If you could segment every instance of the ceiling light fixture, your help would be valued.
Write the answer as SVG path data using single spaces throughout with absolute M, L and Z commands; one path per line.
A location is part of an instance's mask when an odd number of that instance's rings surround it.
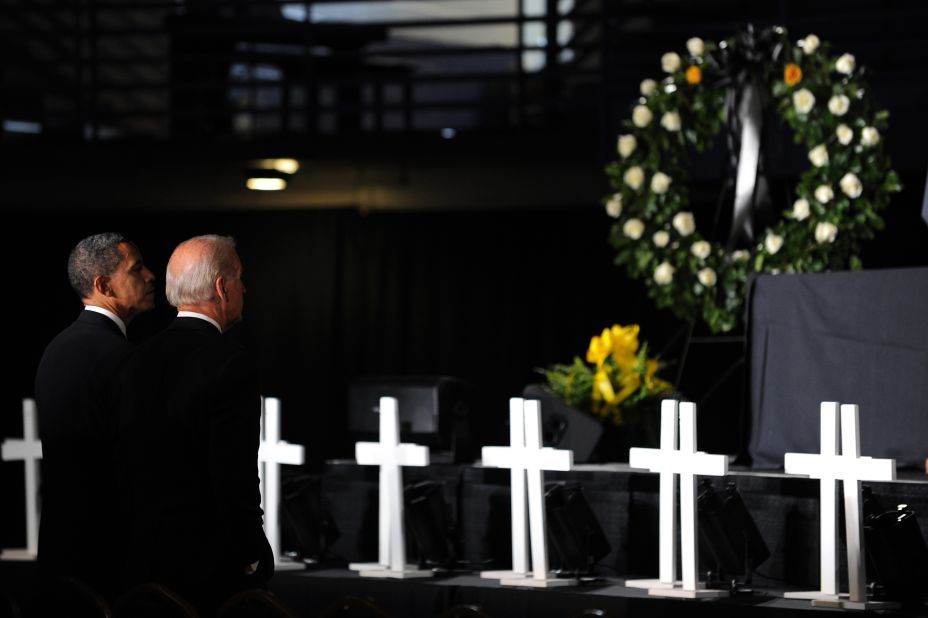
M 256 169 L 273 170 L 286 174 L 295 174 L 300 168 L 300 164 L 296 159 L 290 158 L 269 158 L 255 161 L 253 165 Z
M 249 190 L 264 191 L 279 191 L 286 188 L 288 178 L 300 169 L 299 161 L 292 158 L 270 158 L 250 161 L 246 186 Z
M 246 184 L 247 188 L 251 190 L 262 191 L 277 191 L 285 189 L 288 184 L 284 178 L 260 176 L 248 177 Z

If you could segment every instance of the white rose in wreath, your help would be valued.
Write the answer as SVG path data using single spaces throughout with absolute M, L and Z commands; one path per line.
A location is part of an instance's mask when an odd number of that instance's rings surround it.
M 660 285 L 666 285 L 672 282 L 675 269 L 670 263 L 664 261 L 656 267 L 653 277 L 656 283 Z
M 653 114 L 647 106 L 643 105 L 636 105 L 633 110 L 632 115 L 632 121 L 634 125 L 640 128 L 647 127 L 651 122 L 653 118 Z
M 808 154 L 808 158 L 815 167 L 822 167 L 828 164 L 829 160 L 828 152 L 826 147 L 824 144 L 820 144 L 811 150 Z
M 640 166 L 632 166 L 624 173 L 623 177 L 624 183 L 634 190 L 640 189 L 644 180 L 644 173 Z
M 630 218 L 623 226 L 623 234 L 627 237 L 633 240 L 639 240 L 643 233 L 645 228 L 644 224 L 640 219 L 634 218 Z
M 686 46 L 688 51 L 692 56 L 697 57 L 702 57 L 705 51 L 705 43 L 701 38 L 697 37 L 692 37 L 686 41 Z
M 734 251 L 731 255 L 733 261 L 745 261 L 749 259 L 750 255 L 749 251 L 743 249 L 739 249 Z
M 697 277 L 699 281 L 703 286 L 708 287 L 712 287 L 716 284 L 717 280 L 717 276 L 715 272 L 712 268 L 707 267 L 702 269 L 697 272 Z
M 773 255 L 777 253 L 783 245 L 784 239 L 782 236 L 769 232 L 766 237 L 764 243 L 766 249 L 769 254 Z
M 845 53 L 837 59 L 835 66 L 835 70 L 840 73 L 847 75 L 850 75 L 854 70 L 856 64 L 855 57 L 849 53 Z
M 701 260 L 703 260 L 710 255 L 711 251 L 711 246 L 709 242 L 702 240 L 693 243 L 690 250 L 693 255 Z
M 807 89 L 803 88 L 793 93 L 792 98 L 794 107 L 799 114 L 808 114 L 814 106 L 816 100 L 813 94 Z
M 843 145 L 849 145 L 853 140 L 854 136 L 854 132 L 848 125 L 844 124 L 840 124 L 836 129 L 836 135 L 839 142 Z
M 609 216 L 613 218 L 617 218 L 621 215 L 622 209 L 622 194 L 616 193 L 606 202 L 606 211 Z
M 666 193 L 672 181 L 670 177 L 662 172 L 657 171 L 653 176 L 650 185 L 652 191 L 656 194 L 660 195 Z
M 679 113 L 676 111 L 669 111 L 664 113 L 661 119 L 661 126 L 668 131 L 675 132 L 680 131 L 681 127 L 681 119 Z
M 808 55 L 814 53 L 818 48 L 820 44 L 820 39 L 814 34 L 810 34 L 798 42 L 798 46 L 803 50 L 804 54 Z
M 814 192 L 814 196 L 817 201 L 823 204 L 826 204 L 833 199 L 834 195 L 832 187 L 829 185 L 819 185 Z
M 635 136 L 631 134 L 619 135 L 617 143 L 617 150 L 622 158 L 626 158 L 632 154 L 637 147 L 637 141 Z
M 695 222 L 692 213 L 683 211 L 678 213 L 673 217 L 672 222 L 673 226 L 681 236 L 687 236 L 691 234 L 695 231 Z
M 670 236 L 668 232 L 661 230 L 654 233 L 652 237 L 652 241 L 655 246 L 659 248 L 663 248 L 666 247 L 670 240 Z
M 657 82 L 653 79 L 648 78 L 643 80 L 640 84 L 640 90 L 641 94 L 647 97 L 656 92 L 658 86 Z
M 863 128 L 861 132 L 861 144 L 868 147 L 876 146 L 880 139 L 880 134 L 876 128 L 867 126 Z
M 860 196 L 862 192 L 862 183 L 856 175 L 852 173 L 848 173 L 843 176 L 839 182 L 839 185 L 843 193 L 852 199 Z
M 829 98 L 828 107 L 829 111 L 836 116 L 842 116 L 847 113 L 850 105 L 850 99 L 845 95 L 836 95 Z
M 661 58 L 661 66 L 663 71 L 667 73 L 672 73 L 678 70 L 681 65 L 681 58 L 676 52 L 667 52 Z
M 834 242 L 837 235 L 837 228 L 833 223 L 827 222 L 821 222 L 817 224 L 815 231 L 815 239 L 819 244 L 830 243 Z
M 803 198 L 799 198 L 794 202 L 792 212 L 793 218 L 799 221 L 805 220 L 810 214 L 810 205 L 807 199 Z

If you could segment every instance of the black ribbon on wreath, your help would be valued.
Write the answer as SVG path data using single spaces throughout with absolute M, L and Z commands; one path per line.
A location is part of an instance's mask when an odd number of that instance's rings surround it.
M 764 173 L 763 140 L 765 110 L 768 106 L 769 98 L 765 84 L 769 82 L 767 73 L 777 64 L 784 47 L 785 31 L 779 27 L 771 27 L 758 32 L 749 24 L 729 42 L 722 41 L 709 59 L 717 86 L 727 89 L 725 102 L 727 159 L 728 174 L 717 202 L 714 229 L 716 237 L 724 205 L 733 190 L 734 196 L 727 246 L 728 250 L 751 247 L 764 223 L 773 219 L 773 210 L 768 181 Z
M 776 219 L 765 169 L 763 152 L 764 120 L 770 99 L 767 84 L 783 53 L 786 33 L 782 27 L 771 27 L 758 31 L 749 23 L 746 28 L 729 41 L 722 41 L 717 48 L 706 57 L 706 75 L 719 88 L 725 88 L 725 136 L 728 153 L 725 177 L 717 202 L 713 228 L 713 238 L 722 239 L 719 227 L 728 224 L 727 250 L 752 247 L 765 228 Z M 737 377 L 746 369 L 746 334 L 722 336 L 694 336 L 696 321 L 690 321 L 662 348 L 661 357 L 678 346 L 680 350 L 675 382 L 678 388 L 682 387 L 691 349 L 694 344 L 708 344 L 714 347 L 713 358 L 725 359 L 717 366 L 718 370 L 708 382 L 702 383 L 694 399 L 700 405 L 709 401 L 722 402 L 726 408 L 733 404 L 747 410 L 749 393 L 743 380 Z M 747 419 L 742 412 L 738 417 L 730 435 L 721 439 L 720 449 L 735 452 L 741 464 L 746 454 Z M 729 394 L 733 401 L 725 401 L 724 388 L 734 382 L 740 383 L 736 393 Z M 728 203 L 733 203 L 729 216 L 725 209 Z

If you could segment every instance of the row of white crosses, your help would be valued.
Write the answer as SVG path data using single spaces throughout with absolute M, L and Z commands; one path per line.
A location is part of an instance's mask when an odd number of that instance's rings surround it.
M 261 435 L 258 458 L 262 504 L 265 514 L 265 531 L 279 568 L 286 565 L 281 560 L 279 516 L 280 480 L 279 469 L 280 464 L 300 465 L 304 460 L 304 447 L 279 441 L 280 425 L 280 401 L 274 398 L 262 398 Z M 40 512 L 39 503 L 39 463 L 42 457 L 42 445 L 38 434 L 36 405 L 34 399 L 23 399 L 23 439 L 5 439 L 0 447 L 0 455 L 3 461 L 23 461 L 25 466 L 26 528 L 27 548 L 4 550 L 0 556 L 3 560 L 34 560 L 37 554 Z
M 786 593 L 787 598 L 811 599 L 815 605 L 856 609 L 881 609 L 894 604 L 867 601 L 860 489 L 860 482 L 895 480 L 895 461 L 888 459 L 875 459 L 860 456 L 858 406 L 842 404 L 839 424 L 837 403 L 827 402 L 821 404 L 821 454 L 785 454 L 786 472 L 821 479 L 822 518 L 821 523 L 821 590 L 807 593 Z M 698 579 L 698 557 L 696 495 L 696 475 L 721 476 L 727 475 L 727 457 L 696 451 L 697 420 L 695 403 L 664 400 L 661 409 L 661 440 L 659 449 L 631 448 L 629 465 L 660 474 L 659 538 L 659 579 L 625 581 L 627 586 L 646 588 L 650 595 L 697 598 L 725 595 L 727 591 L 707 589 Z M 572 458 L 558 460 L 558 450 L 541 448 L 539 402 L 513 399 L 510 404 L 510 447 L 483 447 L 484 466 L 511 468 L 512 551 L 512 571 L 483 572 L 482 577 L 500 578 L 504 585 L 552 585 L 552 581 L 574 583 L 569 580 L 552 580 L 547 572 L 547 553 L 544 545 L 545 525 L 541 491 L 544 469 L 570 470 Z M 836 572 L 836 480 L 844 481 L 846 530 L 850 593 L 838 595 Z M 676 476 L 680 478 L 680 508 L 682 583 L 676 580 Z M 527 479 L 528 490 L 534 576 L 527 572 L 525 489 Z M 837 447 L 840 427 L 841 453 Z
M 576 580 L 554 577 L 548 571 L 544 501 L 544 470 L 571 470 L 573 452 L 542 447 L 540 402 L 515 398 L 510 401 L 510 421 L 511 443 L 509 447 L 483 447 L 484 465 L 510 469 L 512 484 L 512 524 L 513 570 L 482 572 L 483 577 L 497 578 L 505 585 L 545 587 L 575 584 Z M 406 564 L 403 519 L 402 467 L 428 465 L 428 448 L 418 445 L 401 443 L 396 398 L 382 397 L 379 404 L 380 422 L 379 442 L 356 442 L 356 460 L 361 465 L 377 465 L 380 469 L 379 508 L 379 550 L 377 563 L 352 563 L 349 568 L 366 577 L 397 578 L 428 577 L 433 573 Z M 532 558 L 532 571 L 528 570 L 528 556 L 526 520 L 530 522 Z
M 787 593 L 787 597 L 811 599 L 817 605 L 869 608 L 885 606 L 866 601 L 860 482 L 895 480 L 895 461 L 860 456 L 858 406 L 842 405 L 832 402 L 821 403 L 821 452 L 817 454 L 788 453 L 785 457 L 785 472 L 820 479 L 821 503 L 821 590 L 805 593 Z M 693 403 L 664 400 L 661 411 L 661 441 L 659 449 L 630 449 L 630 465 L 660 474 L 659 575 L 657 580 L 629 580 L 626 585 L 647 588 L 652 595 L 692 597 L 716 596 L 722 592 L 709 590 L 698 582 L 696 475 L 724 476 L 727 472 L 727 459 L 721 455 L 712 455 L 696 451 L 696 407 Z M 572 452 L 542 447 L 539 401 L 514 398 L 510 403 L 510 447 L 484 447 L 484 465 L 511 469 L 512 531 L 512 571 L 482 573 L 486 577 L 499 578 L 504 585 L 537 586 L 568 585 L 574 581 L 555 578 L 548 572 L 544 502 L 544 470 L 571 470 Z M 397 403 L 392 397 L 380 399 L 380 442 L 356 444 L 358 464 L 380 466 L 379 554 L 377 563 L 351 565 L 363 575 L 378 577 L 423 577 L 431 573 L 406 566 L 403 521 L 402 466 L 428 466 L 427 447 L 400 443 Z M 259 470 L 266 529 L 276 560 L 280 561 L 279 510 L 279 464 L 299 465 L 304 461 L 304 447 L 279 441 L 280 401 L 270 398 L 262 401 L 262 438 L 259 450 Z M 27 549 L 4 552 L 4 558 L 35 557 L 38 543 L 38 463 L 42 456 L 34 400 L 23 401 L 24 439 L 6 439 L 1 446 L 3 461 L 23 460 L 26 466 Z M 837 578 L 836 481 L 844 482 L 846 533 L 848 553 L 849 595 L 838 594 Z M 676 581 L 676 478 L 680 477 L 682 584 Z M 531 538 L 532 569 L 528 568 L 528 532 Z

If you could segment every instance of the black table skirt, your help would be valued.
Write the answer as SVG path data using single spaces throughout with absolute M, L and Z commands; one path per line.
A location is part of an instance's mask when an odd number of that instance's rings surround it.
M 464 604 L 474 605 L 496 618 L 569 618 L 591 609 L 603 610 L 612 618 L 631 616 L 702 616 L 744 618 L 819 614 L 836 610 L 815 608 L 807 601 L 785 600 L 780 591 L 757 591 L 753 594 L 717 599 L 692 600 L 649 597 L 646 590 L 625 587 L 619 578 L 605 578 L 580 586 L 547 589 L 504 587 L 492 580 L 484 580 L 475 575 L 464 575 L 426 580 L 418 579 L 405 580 L 364 578 L 346 570 L 330 570 L 277 573 L 271 581 L 271 590 L 302 617 L 314 618 L 327 606 L 349 595 L 370 599 L 395 618 L 433 618 L 452 606 Z M 891 612 L 900 616 L 926 616 L 928 612 L 922 607 Z

